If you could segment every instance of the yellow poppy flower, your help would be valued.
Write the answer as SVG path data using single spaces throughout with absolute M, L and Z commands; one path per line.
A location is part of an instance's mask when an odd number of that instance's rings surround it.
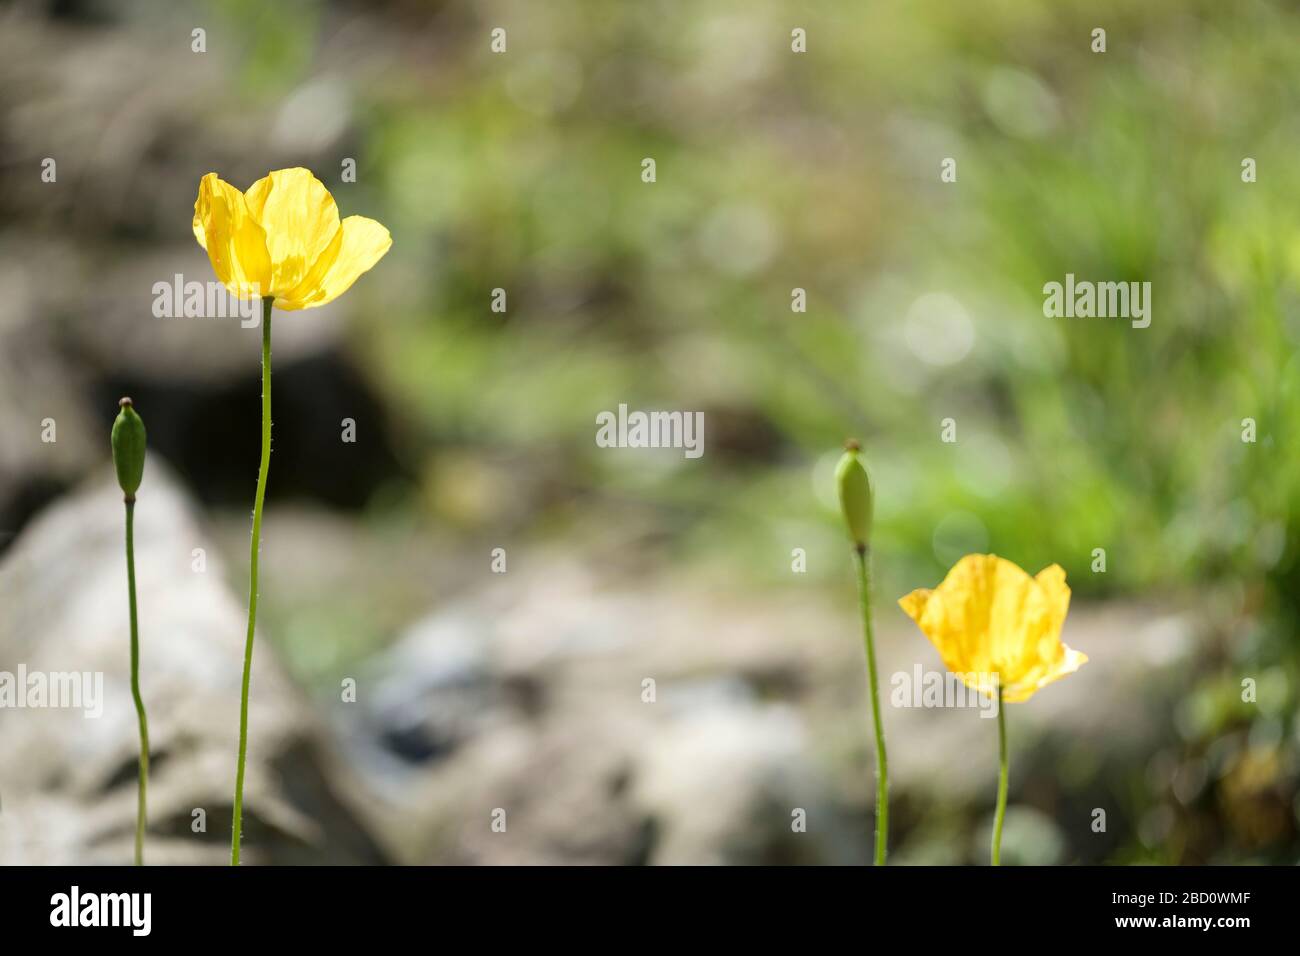
M 291 168 L 273 171 L 242 193 L 212 172 L 203 177 L 194 209 L 193 230 L 200 245 L 207 251 L 216 276 L 231 293 L 241 298 L 273 296 L 275 307 L 284 310 L 314 308 L 332 301 L 344 292 L 385 254 L 392 244 L 388 230 L 378 222 L 358 215 L 340 220 L 333 196 L 308 169 Z
M 1088 658 L 1059 640 L 1069 605 L 1070 593 L 1063 568 L 1054 564 L 1032 577 L 1011 561 L 992 555 L 972 554 L 961 558 L 937 589 L 917 589 L 898 601 L 938 650 L 945 666 L 971 687 L 989 694 L 989 688 L 979 686 L 979 675 L 996 674 L 1005 702 L 1025 701 L 1041 687 L 1077 670 Z

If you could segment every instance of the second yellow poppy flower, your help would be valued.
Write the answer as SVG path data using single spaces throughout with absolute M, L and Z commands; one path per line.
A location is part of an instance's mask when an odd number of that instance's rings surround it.
M 979 675 L 997 674 L 1004 702 L 1022 702 L 1042 687 L 1077 670 L 1088 657 L 1062 643 L 1060 637 L 1071 597 L 1064 570 L 1055 563 L 1032 577 L 1012 562 L 994 555 L 971 554 L 960 559 L 937 589 L 918 589 L 900 599 L 899 604 L 935 646 L 948 669 L 974 688 L 989 693 L 989 688 L 978 686 Z

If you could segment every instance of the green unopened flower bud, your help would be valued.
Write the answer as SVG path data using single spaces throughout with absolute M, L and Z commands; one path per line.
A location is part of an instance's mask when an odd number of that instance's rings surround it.
M 146 431 L 141 419 L 135 411 L 130 398 L 124 397 L 119 401 L 120 411 L 112 427 L 111 442 L 114 462 L 119 483 L 128 501 L 133 501 L 142 479 L 146 448 Z
M 836 468 L 836 480 L 842 512 L 850 539 L 860 551 L 865 549 L 870 541 L 873 514 L 874 494 L 869 474 L 861 456 L 859 443 L 850 439 L 846 444 L 846 449 Z

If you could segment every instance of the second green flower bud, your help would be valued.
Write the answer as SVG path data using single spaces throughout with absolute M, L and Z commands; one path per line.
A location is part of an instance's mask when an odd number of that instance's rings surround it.
M 850 539 L 859 551 L 864 551 L 869 546 L 873 519 L 874 493 L 869 474 L 856 441 L 850 440 L 846 444 L 846 449 L 837 465 L 835 474 L 841 508 Z
M 127 501 L 133 501 L 142 479 L 146 449 L 146 431 L 141 419 L 134 409 L 130 398 L 125 397 L 120 400 L 120 411 L 113 425 L 111 436 L 113 458 L 118 480 Z

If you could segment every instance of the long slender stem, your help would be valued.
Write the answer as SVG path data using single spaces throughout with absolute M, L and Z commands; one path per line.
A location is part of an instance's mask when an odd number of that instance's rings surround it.
M 877 795 L 876 799 L 875 866 L 885 865 L 888 837 L 888 770 L 880 703 L 871 606 L 871 567 L 870 552 L 868 548 L 856 550 L 859 581 L 859 592 L 862 615 L 877 755 Z
M 251 544 L 249 612 L 241 692 L 239 745 L 233 810 L 231 865 L 240 865 L 243 789 L 245 773 L 248 727 L 248 708 L 258 594 L 258 566 L 263 508 L 271 450 L 271 325 L 273 299 L 266 296 L 263 300 L 262 335 L 262 399 L 261 454 L 253 517 Z
M 991 863 L 995 866 L 1000 865 L 1000 849 L 1008 786 L 1008 761 L 1005 722 L 1005 708 L 1002 696 L 1002 689 L 999 683 L 998 694 L 998 712 L 1000 765 L 996 808 L 991 851 Z
M 130 630 L 130 656 L 131 688 L 138 719 L 140 742 L 140 749 L 138 761 L 138 801 L 134 851 L 134 865 L 143 866 L 143 844 L 147 818 L 147 786 L 149 763 L 149 745 L 147 719 L 139 682 L 139 646 L 133 532 L 135 499 L 132 495 L 125 500 L 126 544 Z

